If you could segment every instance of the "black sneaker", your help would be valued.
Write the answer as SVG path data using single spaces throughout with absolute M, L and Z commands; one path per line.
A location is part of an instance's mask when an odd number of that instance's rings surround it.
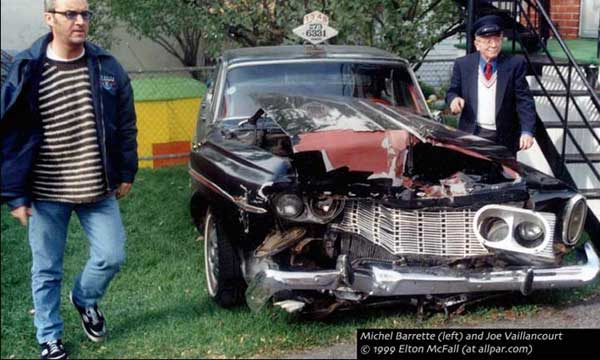
M 40 359 L 67 359 L 67 355 L 65 351 L 61 340 L 60 339 L 56 340 L 53 340 L 40 344 L 41 350 Z
M 73 301 L 72 293 L 70 293 L 70 301 L 78 311 L 82 321 L 82 326 L 86 334 L 89 339 L 95 342 L 100 342 L 104 340 L 106 336 L 106 327 L 105 320 L 102 314 L 96 304 L 92 307 L 87 307 L 85 308 L 78 305 Z

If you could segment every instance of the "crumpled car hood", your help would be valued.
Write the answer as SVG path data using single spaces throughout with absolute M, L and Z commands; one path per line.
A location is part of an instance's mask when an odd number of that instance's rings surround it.
M 327 131 L 339 131 L 370 132 L 396 130 L 404 130 L 422 142 L 430 142 L 436 144 L 442 143 L 455 148 L 461 148 L 490 158 L 504 161 L 514 159 L 512 153 L 503 146 L 497 145 L 492 142 L 431 120 L 427 117 L 415 114 L 411 109 L 383 105 L 364 99 L 341 97 L 314 97 L 274 94 L 263 94 L 258 97 L 257 102 L 288 135 L 295 137 L 309 133 L 319 133 Z
M 409 109 L 378 104 L 365 99 L 325 97 L 288 96 L 263 94 L 259 97 L 258 102 L 274 122 L 290 136 L 294 153 L 320 152 L 327 172 L 344 167 L 351 171 L 372 173 L 368 179 L 385 178 L 393 179 L 396 187 L 407 180 L 402 178 L 409 147 L 421 143 L 445 148 L 471 157 L 500 163 L 507 178 L 518 179 L 518 167 L 513 155 L 504 147 L 489 141 L 430 120 L 414 113 Z

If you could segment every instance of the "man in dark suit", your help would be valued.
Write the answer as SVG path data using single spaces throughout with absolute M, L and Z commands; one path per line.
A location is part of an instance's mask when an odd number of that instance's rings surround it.
M 526 150 L 532 146 L 535 129 L 536 115 L 535 105 L 526 78 L 527 65 L 523 57 L 501 54 L 502 40 L 502 21 L 500 17 L 493 15 L 481 17 L 474 25 L 475 45 L 478 51 L 455 60 L 451 82 L 445 100 L 454 114 L 462 111 L 459 122 L 459 129 L 493 141 L 506 147 L 515 154 L 519 150 Z

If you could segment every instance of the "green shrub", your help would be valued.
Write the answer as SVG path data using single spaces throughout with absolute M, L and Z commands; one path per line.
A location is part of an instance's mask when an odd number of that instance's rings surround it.
M 437 96 L 437 94 L 434 87 L 431 86 L 421 81 L 419 81 L 419 84 L 426 99 L 431 95 L 433 94 Z

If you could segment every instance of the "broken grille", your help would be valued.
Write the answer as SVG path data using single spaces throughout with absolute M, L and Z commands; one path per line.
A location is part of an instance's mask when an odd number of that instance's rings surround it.
M 465 257 L 485 255 L 490 253 L 477 239 L 473 229 L 473 221 L 476 210 L 467 209 L 436 211 L 410 210 L 389 208 L 375 202 L 361 201 L 347 201 L 342 222 L 332 226 L 340 230 L 359 235 L 373 243 L 382 246 L 394 255 L 412 254 L 421 255 L 430 255 L 452 257 Z M 540 213 L 548 222 L 550 226 L 550 238 L 554 240 L 554 233 L 556 218 L 553 213 Z M 549 241 L 548 245 L 536 256 L 550 259 L 554 258 L 553 241 Z
M 335 227 L 341 230 L 359 235 L 374 243 L 383 247 L 395 255 L 409 254 L 463 257 L 485 255 L 489 253 L 486 249 L 477 239 L 472 227 L 475 210 L 434 211 L 408 210 L 389 208 L 373 202 L 347 201 L 343 221 Z

